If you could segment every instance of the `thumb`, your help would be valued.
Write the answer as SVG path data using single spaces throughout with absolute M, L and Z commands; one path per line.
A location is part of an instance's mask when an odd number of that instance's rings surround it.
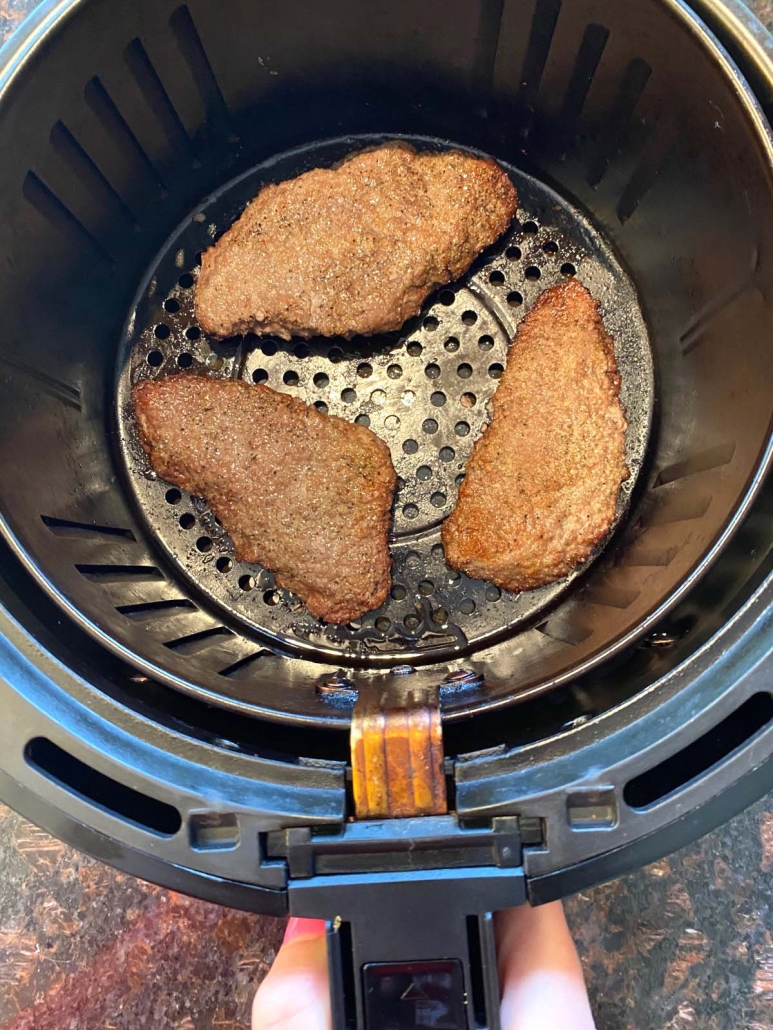
M 290 918 L 283 944 L 270 971 L 261 985 L 254 999 L 252 1011 L 252 1030 L 331 1030 L 331 1020 L 327 962 L 327 951 L 324 920 Z
M 495 919 L 499 973 L 502 995 L 501 1018 L 503 1030 L 539 1030 L 545 1026 L 555 1030 L 594 1030 L 594 1022 L 585 985 L 583 971 L 559 901 L 533 908 L 527 905 L 497 913 Z

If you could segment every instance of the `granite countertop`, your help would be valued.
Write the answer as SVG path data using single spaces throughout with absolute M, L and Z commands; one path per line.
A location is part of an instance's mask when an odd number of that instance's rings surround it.
M 252 994 L 271 964 L 283 932 L 283 921 L 233 911 L 167 891 L 115 871 L 71 849 L 0 805 L 0 1030 L 247 1030 Z M 569 899 L 566 907 L 586 972 L 599 1030 L 773 1030 L 773 793 L 739 817 L 681 852 L 621 879 Z M 0 41 L 6 38 L 39 0 L 0 0 Z M 773 26 L 772 0 L 754 0 L 749 4 L 769 26 Z

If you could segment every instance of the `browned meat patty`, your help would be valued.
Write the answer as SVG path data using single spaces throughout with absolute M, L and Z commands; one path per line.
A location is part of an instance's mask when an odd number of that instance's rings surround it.
M 193 375 L 176 375 L 135 385 L 132 396 L 143 445 L 158 476 L 205 500 L 231 536 L 237 558 L 275 571 L 277 584 L 295 593 L 313 615 L 330 622 L 346 623 L 383 604 L 391 585 L 391 562 L 388 541 L 396 476 L 387 446 L 368 429 L 319 412 L 300 401 L 263 386 Z
M 619 488 L 628 475 L 624 454 L 626 422 L 618 397 L 620 384 L 612 341 L 603 324 L 595 301 L 583 286 L 573 280 L 543 293 L 519 328 L 509 354 L 508 363 L 491 403 L 493 419 L 475 445 L 460 491 L 457 507 L 441 528 L 448 564 L 476 578 L 487 580 L 509 591 L 521 591 L 547 584 L 568 574 L 606 535 L 614 519 Z
M 222 337 L 250 331 L 283 337 L 340 336 L 348 338 L 395 330 L 417 313 L 432 290 L 463 275 L 480 252 L 496 241 L 509 225 L 517 209 L 517 194 L 508 176 L 495 162 L 459 152 L 418 153 L 403 145 L 390 144 L 355 155 L 333 170 L 317 168 L 295 179 L 264 187 L 229 231 L 203 255 L 195 302 L 197 319 L 206 332 Z

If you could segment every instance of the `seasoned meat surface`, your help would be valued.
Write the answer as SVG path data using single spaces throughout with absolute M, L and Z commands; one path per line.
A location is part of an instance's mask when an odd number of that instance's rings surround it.
M 301 401 L 260 385 L 181 374 L 136 384 L 132 397 L 142 442 L 154 470 L 167 481 L 206 500 L 232 538 L 237 558 L 273 570 L 278 585 L 295 593 L 313 615 L 330 622 L 346 623 L 383 604 L 392 583 L 388 538 L 396 479 L 388 447 L 368 429 L 318 412 Z
M 398 329 L 416 313 L 432 290 L 463 275 L 479 253 L 496 241 L 509 225 L 517 209 L 517 194 L 508 176 L 494 161 L 459 152 L 418 153 L 403 144 L 389 144 L 354 155 L 335 169 L 314 169 L 295 179 L 264 187 L 235 224 L 203 256 L 195 299 L 197 319 L 206 332 L 223 337 L 246 332 L 292 337 L 369 335 Z
M 511 591 L 528 590 L 558 580 L 589 556 L 594 546 L 604 538 L 613 522 L 620 485 L 628 476 L 624 454 L 626 422 L 618 397 L 620 384 L 612 340 L 603 325 L 597 306 L 587 289 L 574 280 L 544 292 L 520 326 L 509 353 L 508 362 L 492 401 L 492 419 L 473 449 L 459 494 L 457 507 L 441 528 L 446 557 L 452 567 Z

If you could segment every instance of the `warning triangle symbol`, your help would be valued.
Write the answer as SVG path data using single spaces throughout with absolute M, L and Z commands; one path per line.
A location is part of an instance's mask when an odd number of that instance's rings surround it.
M 406 989 L 401 996 L 401 1000 L 414 1002 L 431 1000 L 429 995 L 427 995 L 421 987 L 414 981 Z

